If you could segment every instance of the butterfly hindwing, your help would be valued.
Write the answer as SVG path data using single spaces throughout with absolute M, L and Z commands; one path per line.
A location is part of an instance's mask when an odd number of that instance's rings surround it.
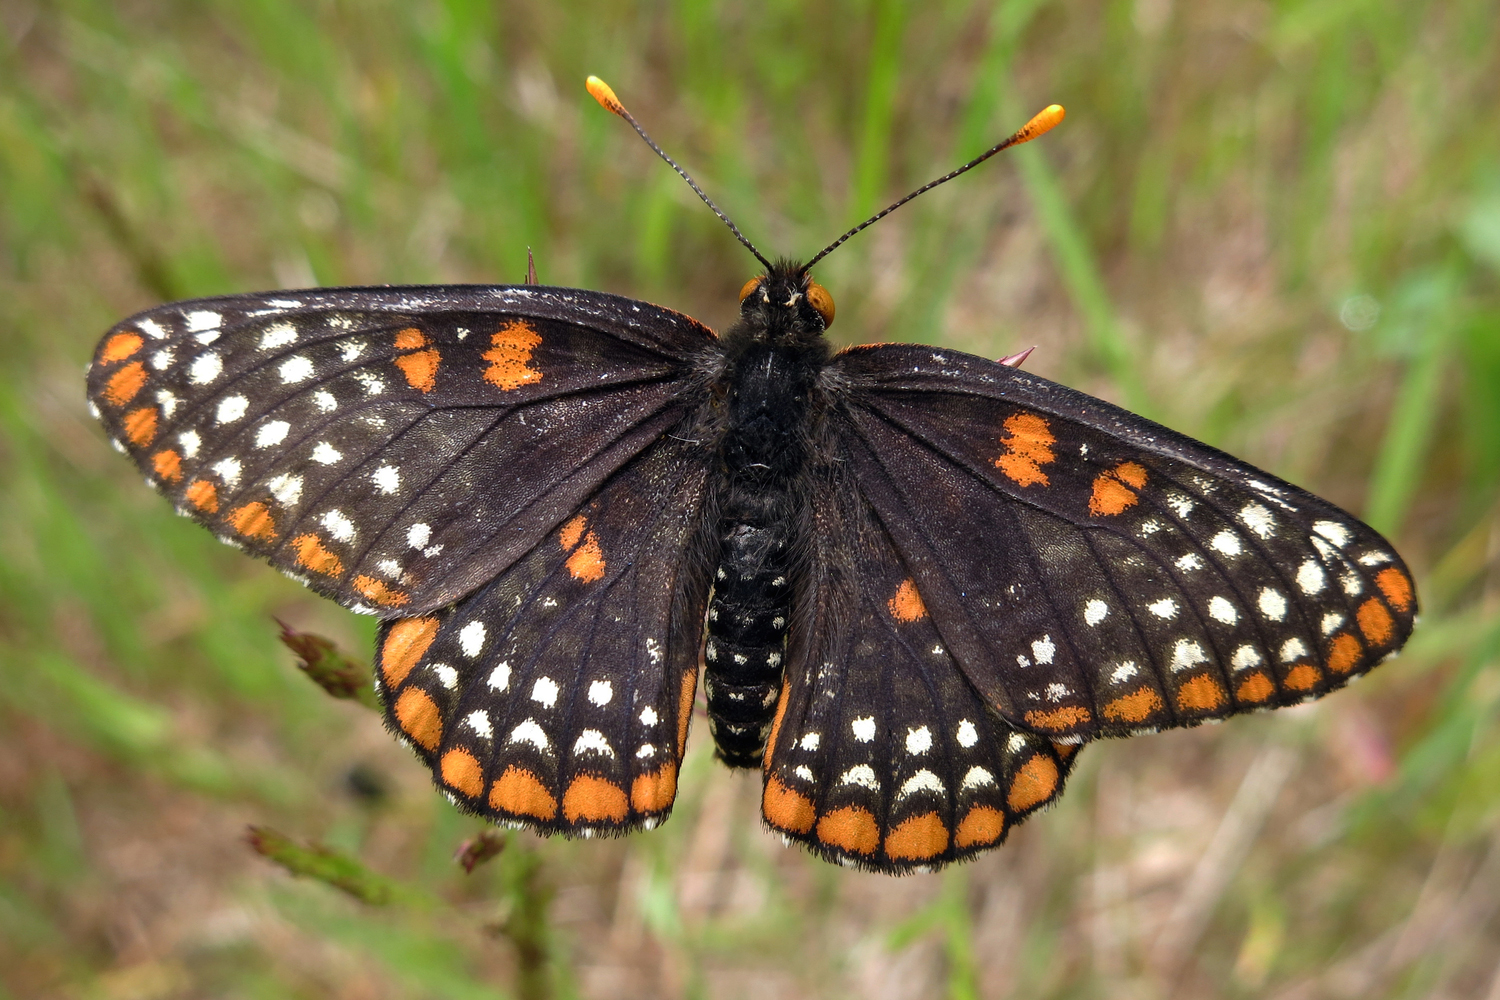
M 951 862 L 998 844 L 1014 824 L 1059 795 L 1076 747 L 1062 747 L 1010 725 L 986 705 L 959 668 L 927 611 L 920 592 L 890 538 L 835 465 L 832 479 L 813 491 L 813 534 L 804 575 L 807 590 L 791 641 L 783 690 L 766 754 L 763 814 L 770 827 L 832 860 L 883 871 L 907 871 Z
M 1316 697 L 1365 672 L 1404 643 L 1417 609 L 1410 576 L 1394 550 L 1377 533 L 1329 503 L 1197 442 L 1091 397 L 983 359 L 918 346 L 886 345 L 845 351 L 832 366 L 852 387 L 842 427 L 853 475 L 912 572 L 939 629 L 970 680 L 1006 718 L 1037 733 L 1088 738 L 1195 722 Z
M 563 524 L 501 574 L 450 609 L 383 624 L 377 647 L 377 673 L 389 725 L 409 739 L 442 788 L 464 809 L 495 819 L 563 833 L 622 831 L 659 822 L 671 809 L 694 696 L 710 567 L 693 554 L 707 551 L 700 541 L 707 464 L 685 444 L 669 438 L 631 462 Z
M 230 297 L 161 306 L 117 325 L 101 342 L 89 374 L 89 397 L 114 440 L 183 513 L 349 607 L 386 616 L 428 611 L 462 597 L 526 552 L 616 470 L 682 417 L 675 393 L 694 353 L 714 343 L 712 332 L 678 313 L 600 293 L 529 286 L 328 289 Z

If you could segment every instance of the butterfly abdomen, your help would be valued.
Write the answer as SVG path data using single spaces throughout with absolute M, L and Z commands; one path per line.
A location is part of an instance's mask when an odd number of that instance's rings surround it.
M 748 337 L 731 343 L 724 378 L 726 417 L 721 449 L 718 537 L 721 545 L 708 614 L 704 683 L 711 729 L 720 757 L 732 767 L 759 767 L 783 680 L 783 660 L 794 591 L 792 552 L 797 544 L 796 485 L 805 459 L 809 392 L 824 355 L 820 345 L 797 347 L 774 346 Z

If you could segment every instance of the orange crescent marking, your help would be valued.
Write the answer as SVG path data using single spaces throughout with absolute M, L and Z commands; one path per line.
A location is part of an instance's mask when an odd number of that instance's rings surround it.
M 1211 677 L 1205 674 L 1193 678 L 1181 686 L 1176 693 L 1176 701 L 1179 708 L 1188 711 L 1213 711 L 1225 703 L 1226 695 L 1222 687 Z
M 1048 756 L 1038 754 L 1031 757 L 1017 772 L 1011 783 L 1006 805 L 1014 812 L 1023 812 L 1049 799 L 1055 794 L 1060 777 L 1056 763 Z
M 1321 678 L 1321 673 L 1318 668 L 1310 664 L 1303 663 L 1295 666 L 1289 671 L 1283 682 L 1284 686 L 1295 691 L 1307 691 L 1313 689 L 1319 682 Z
M 885 854 L 893 859 L 908 860 L 926 860 L 942 853 L 948 848 L 949 832 L 938 813 L 930 812 L 903 820 L 887 834 L 885 842 Z
M 435 750 L 441 739 L 443 727 L 439 710 L 432 698 L 420 688 L 412 687 L 404 690 L 396 701 L 394 712 L 399 725 L 417 744 L 429 751 Z
M 1004 813 L 992 807 L 980 805 L 970 809 L 958 826 L 955 836 L 955 847 L 962 848 L 990 845 L 999 840 L 1005 830 L 1006 820 Z
M 410 599 L 408 594 L 387 584 L 383 581 L 366 575 L 357 575 L 352 582 L 353 589 L 376 604 L 387 607 L 400 607 L 409 603 Z
M 241 535 L 271 541 L 277 537 L 274 520 L 266 503 L 256 501 L 243 505 L 228 513 L 225 518 Z
M 1394 567 L 1389 567 L 1377 574 L 1375 582 L 1391 605 L 1401 612 L 1407 612 L 1413 604 L 1413 591 L 1410 579 L 1400 570 Z
M 156 453 L 153 457 L 153 467 L 158 476 L 166 482 L 174 483 L 181 479 L 182 475 L 181 462 L 181 455 L 175 450 L 168 449 Z
M 1378 598 L 1370 597 L 1357 610 L 1356 616 L 1359 627 L 1368 642 L 1373 645 L 1383 645 L 1389 642 L 1394 633 L 1394 622 L 1389 612 Z
M 219 507 L 215 484 L 207 480 L 199 479 L 189 484 L 184 493 L 185 498 L 199 510 L 208 513 L 216 513 Z
M 873 854 L 879 845 L 880 837 L 879 828 L 874 817 L 868 810 L 859 807 L 847 806 L 832 811 L 822 816 L 817 822 L 816 835 L 821 842 L 853 853 L 865 855 Z
M 913 580 L 909 578 L 900 584 L 894 596 L 886 604 L 893 618 L 902 623 L 910 623 L 926 617 L 927 611 Z
M 1341 674 L 1349 672 L 1361 659 L 1362 647 L 1357 638 L 1346 632 L 1341 632 L 1332 639 L 1327 665 L 1330 671 Z
M 401 619 L 391 626 L 381 647 L 381 662 L 382 676 L 388 689 L 399 687 L 413 668 L 421 659 L 435 638 L 439 628 L 439 620 L 435 617 Z
M 413 350 L 428 346 L 429 341 L 423 333 L 417 328 L 405 328 L 396 333 L 394 339 L 394 346 L 396 350 L 404 351 Z
M 482 768 L 478 760 L 470 753 L 464 749 L 456 748 L 448 751 L 442 758 L 440 767 L 442 777 L 445 783 L 470 798 L 477 798 L 483 790 Z
M 542 339 L 527 320 L 517 319 L 508 322 L 491 336 L 491 349 L 481 356 L 491 363 L 482 377 L 503 390 L 510 391 L 542 380 L 542 373 L 528 367 L 534 349 L 542 343 Z
M 593 531 L 589 531 L 583 544 L 573 551 L 565 563 L 567 569 L 574 578 L 585 583 L 596 582 L 605 575 L 607 565 L 597 536 Z
M 1275 690 L 1274 683 L 1263 673 L 1258 671 L 1244 680 L 1236 690 L 1236 698 L 1242 702 L 1256 704 L 1264 702 L 1274 694 Z
M 625 791 L 606 779 L 590 775 L 580 775 L 572 781 L 564 795 L 562 807 L 564 816 L 571 822 L 623 821 L 628 813 L 628 803 Z
M 1019 412 L 1006 419 L 1002 425 L 1009 435 L 1001 439 L 1005 452 L 993 461 L 993 465 L 1020 486 L 1040 485 L 1047 486 L 1051 483 L 1040 467 L 1056 460 L 1052 447 L 1056 440 L 1047 421 L 1038 415 L 1027 412 Z
M 1114 699 L 1103 706 L 1101 713 L 1105 719 L 1117 722 L 1141 723 L 1163 708 L 1163 703 L 1156 691 L 1143 685 L 1132 693 Z
M 419 390 L 425 394 L 431 392 L 435 387 L 435 379 L 440 363 L 440 353 L 435 347 L 411 354 L 399 356 L 395 359 L 395 363 L 410 386 Z
M 136 396 L 149 378 L 144 364 L 138 360 L 121 369 L 112 376 L 104 389 L 103 396 L 107 401 L 116 406 L 123 406 Z
M 554 819 L 557 813 L 557 801 L 540 779 L 530 771 L 511 764 L 492 786 L 489 796 L 489 804 L 493 809 L 515 815 L 523 815 L 545 820 Z
M 126 359 L 138 351 L 144 342 L 144 338 L 134 333 L 118 333 L 111 337 L 106 343 L 101 352 L 100 359 L 101 364 L 111 364 Z
M 684 751 L 693 709 L 698 672 L 696 666 L 684 672 L 680 683 L 679 698 L 679 715 L 677 721 L 678 730 L 677 737 L 677 754 L 680 759 Z
M 768 768 L 777 742 L 789 700 L 790 685 L 783 680 L 772 724 L 765 747 L 763 758 L 763 767 Z
M 338 556 L 326 548 L 317 536 L 310 534 L 302 534 L 293 539 L 290 544 L 298 552 L 296 562 L 311 571 L 330 576 L 340 576 L 343 571 L 342 563 Z
M 137 408 L 125 417 L 123 423 L 126 434 L 131 443 L 142 448 L 155 438 L 158 422 L 158 412 L 155 406 Z
M 801 835 L 811 830 L 815 821 L 815 809 L 812 800 L 785 786 L 778 778 L 773 776 L 767 779 L 763 792 L 762 813 L 767 823 L 775 828 Z
M 1025 713 L 1025 719 L 1028 725 L 1051 732 L 1063 732 L 1073 728 L 1087 724 L 1092 721 L 1092 714 L 1086 707 L 1074 706 L 1064 706 L 1051 710 L 1032 710 Z
M 632 783 L 631 794 L 631 805 L 637 813 L 654 813 L 662 811 L 670 807 L 675 799 L 677 772 L 676 764 L 669 762 L 656 772 L 637 776 Z

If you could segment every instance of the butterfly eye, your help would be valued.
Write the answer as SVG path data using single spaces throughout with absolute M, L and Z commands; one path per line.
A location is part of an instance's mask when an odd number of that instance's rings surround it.
M 825 329 L 831 327 L 835 314 L 835 305 L 831 295 L 824 287 L 812 280 L 809 285 L 806 295 L 809 303 L 819 314 L 823 318 Z
M 739 300 L 742 304 L 750 294 L 752 294 L 761 282 L 762 277 L 755 277 L 746 282 L 742 287 L 739 294 Z

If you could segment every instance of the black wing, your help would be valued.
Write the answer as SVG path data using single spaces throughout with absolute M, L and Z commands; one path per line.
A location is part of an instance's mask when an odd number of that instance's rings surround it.
M 890 873 L 923 869 L 960 859 L 999 844 L 1015 824 L 1059 795 L 1077 746 L 1059 745 L 1012 725 L 985 704 L 956 661 L 894 541 L 836 462 L 812 491 L 812 526 L 780 703 L 767 745 L 762 812 L 770 827 L 831 860 Z
M 390 727 L 409 739 L 444 791 L 464 810 L 550 832 L 617 832 L 657 823 L 671 810 L 694 697 L 711 560 L 703 539 L 702 507 L 708 464 L 692 444 L 667 439 L 614 474 L 595 496 L 503 573 L 449 610 L 382 624 L 377 655 L 379 685 Z
M 909 569 L 944 644 L 988 703 L 1014 724 L 1055 738 L 1080 739 L 1197 722 L 1318 697 L 1366 671 L 1403 646 L 1418 610 L 1410 575 L 1390 544 L 1349 513 L 1232 457 L 1100 400 L 984 359 L 921 346 L 884 345 L 844 351 L 828 369 L 846 404 L 836 421 L 852 476 Z
M 594 292 L 531 285 L 329 289 L 230 296 L 161 306 L 120 323 L 102 339 L 89 373 L 88 396 L 112 439 L 183 513 L 324 594 L 358 611 L 386 616 L 421 614 L 460 599 L 537 547 L 609 477 L 683 418 L 680 394 L 695 355 L 713 348 L 715 335 L 688 317 L 648 304 Z

